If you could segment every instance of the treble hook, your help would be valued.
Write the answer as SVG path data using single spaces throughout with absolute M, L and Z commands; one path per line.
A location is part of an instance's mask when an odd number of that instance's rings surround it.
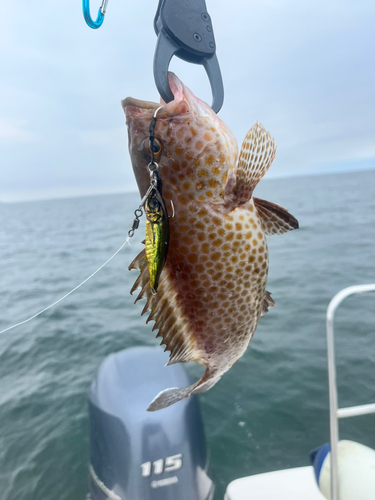
M 102 24 L 104 20 L 104 15 L 105 15 L 108 2 L 108 0 L 102 0 L 102 3 L 98 11 L 98 13 L 96 21 L 93 21 L 90 14 L 89 0 L 82 0 L 83 13 L 85 21 L 86 21 L 87 25 L 93 29 L 95 29 L 99 28 Z

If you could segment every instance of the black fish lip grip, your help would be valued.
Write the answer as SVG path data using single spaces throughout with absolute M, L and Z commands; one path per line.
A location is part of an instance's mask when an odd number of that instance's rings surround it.
M 191 63 L 203 65 L 210 82 L 213 98 L 211 107 L 215 113 L 219 112 L 223 104 L 224 98 L 224 90 L 221 72 L 215 51 L 216 47 L 211 19 L 207 11 L 205 0 L 160 0 L 154 22 L 154 28 L 158 37 L 154 57 L 153 69 L 155 82 L 160 95 L 167 104 L 175 98 L 169 86 L 168 77 L 168 70 L 171 59 L 175 55 L 181 59 Z

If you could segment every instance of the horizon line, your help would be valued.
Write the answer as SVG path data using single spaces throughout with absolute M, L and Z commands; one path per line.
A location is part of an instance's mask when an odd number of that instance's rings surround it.
M 66 200 L 80 198 L 85 198 L 103 196 L 107 196 L 138 193 L 136 186 L 135 186 L 129 190 L 125 189 L 119 191 L 115 190 L 107 192 L 95 192 L 84 194 L 86 193 L 76 194 L 65 194 L 49 197 L 44 197 L 27 199 L 3 200 L 0 199 L 0 204 L 6 204 L 29 203 L 43 201 L 49 201 Z M 287 174 L 262 178 L 262 181 L 272 181 L 280 179 L 287 179 L 307 177 L 317 177 L 322 176 L 362 173 L 375 170 L 375 165 L 370 167 L 357 170 L 344 170 L 321 172 L 310 172 L 298 174 Z

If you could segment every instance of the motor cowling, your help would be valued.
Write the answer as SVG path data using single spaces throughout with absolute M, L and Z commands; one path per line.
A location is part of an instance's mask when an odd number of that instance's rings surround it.
M 193 383 L 181 364 L 164 367 L 169 357 L 158 348 L 146 347 L 136 347 L 112 354 L 104 360 L 91 387 L 89 397 L 90 433 L 90 460 L 89 499 L 98 500 L 212 500 L 214 487 L 208 473 L 208 458 L 202 421 L 196 395 L 156 412 L 146 412 L 148 405 L 159 392 L 169 387 L 185 387 Z

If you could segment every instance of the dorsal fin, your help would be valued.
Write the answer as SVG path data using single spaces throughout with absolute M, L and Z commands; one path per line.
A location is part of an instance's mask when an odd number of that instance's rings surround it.
M 268 170 L 276 154 L 276 147 L 273 139 L 269 133 L 264 129 L 263 125 L 257 122 L 248 132 L 242 144 L 237 166 L 233 173 L 228 175 L 228 181 L 225 190 L 226 197 L 235 196 L 238 203 L 244 203 L 250 199 L 255 187 Z
M 266 290 L 264 294 L 264 296 L 262 306 L 261 317 L 267 314 L 269 308 L 275 306 L 275 303 L 271 296 L 271 293 Z
M 173 281 L 167 266 L 163 270 L 160 277 L 159 287 L 155 296 L 151 292 L 149 275 L 146 258 L 145 251 L 143 249 L 130 265 L 128 269 L 138 269 L 140 273 L 131 290 L 131 294 L 137 289 L 141 288 L 141 292 L 136 299 L 135 303 L 142 298 L 146 298 L 147 302 L 142 312 L 151 311 L 147 321 L 155 321 L 153 328 L 159 330 L 157 337 L 162 337 L 161 344 L 166 346 L 166 350 L 170 350 L 170 358 L 168 364 L 191 361 L 201 361 L 201 353 L 179 300 L 178 295 L 173 284 Z
M 274 203 L 254 197 L 253 199 L 264 231 L 266 235 L 282 234 L 286 232 L 299 228 L 298 220 L 283 207 Z

